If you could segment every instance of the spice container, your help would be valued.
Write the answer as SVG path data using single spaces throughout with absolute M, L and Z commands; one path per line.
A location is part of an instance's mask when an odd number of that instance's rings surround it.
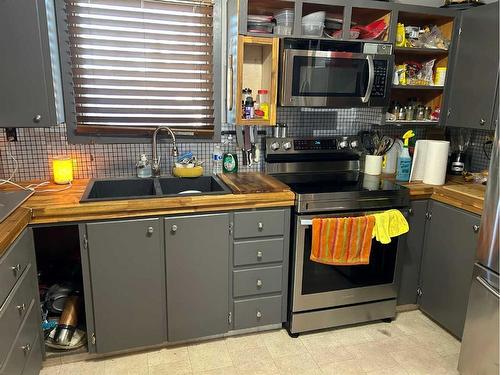
M 255 117 L 254 108 L 254 102 L 252 97 L 250 96 L 245 99 L 244 109 L 244 113 L 245 119 L 252 119 Z
M 410 121 L 414 120 L 415 109 L 412 105 L 406 107 L 406 112 L 405 119 L 406 121 Z
M 255 110 L 256 110 L 255 114 L 262 118 L 262 119 L 267 120 L 269 119 L 269 99 L 268 90 L 262 89 L 257 91 L 259 92 L 258 93 L 255 105 Z M 257 110 L 259 110 L 258 112 L 257 114 Z
M 430 120 L 431 118 L 432 108 L 430 106 L 426 106 L 428 107 L 425 107 L 425 118 L 426 120 Z
M 401 106 L 397 114 L 397 120 L 405 120 L 406 116 L 406 107 Z
M 416 120 L 421 121 L 425 120 L 425 107 L 421 106 L 419 106 L 418 108 L 417 106 L 416 116 Z

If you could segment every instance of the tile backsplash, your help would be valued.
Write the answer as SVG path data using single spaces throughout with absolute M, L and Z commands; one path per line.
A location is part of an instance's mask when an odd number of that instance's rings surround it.
M 136 175 L 135 164 L 140 154 L 144 153 L 151 157 L 151 144 L 108 144 L 76 145 L 67 143 L 65 124 L 50 128 L 17 129 L 18 142 L 7 142 L 5 133 L 0 136 L 0 178 L 6 178 L 15 172 L 13 180 L 20 181 L 35 179 L 51 179 L 51 158 L 60 155 L 70 155 L 75 161 L 74 178 L 94 178 Z M 324 109 L 280 107 L 278 111 L 278 122 L 287 123 L 289 136 L 309 136 L 352 135 L 362 130 L 369 130 L 373 127 L 381 129 L 383 133 L 393 136 L 401 136 L 405 130 L 391 126 L 380 126 L 382 119 L 382 110 L 370 108 L 362 109 Z M 483 131 L 475 131 L 472 136 L 470 148 L 472 152 L 472 170 L 481 170 L 487 168 L 489 162 L 483 151 L 483 144 L 490 133 Z M 179 152 L 191 151 L 200 159 L 205 161 L 205 167 L 208 172 L 212 170 L 211 158 L 215 143 L 184 143 L 180 141 Z M 241 166 L 240 170 L 257 171 L 263 169 L 263 153 L 261 153 L 261 162 L 251 167 Z M 159 144 L 159 155 L 170 155 L 170 144 Z M 161 168 L 163 172 L 169 170 L 170 157 L 163 157 Z M 425 138 L 425 126 L 415 129 L 418 138 Z M 234 130 L 234 126 L 223 125 L 222 132 Z M 273 129 L 267 129 L 267 135 L 271 135 Z M 223 135 L 222 141 L 227 140 L 227 135 Z

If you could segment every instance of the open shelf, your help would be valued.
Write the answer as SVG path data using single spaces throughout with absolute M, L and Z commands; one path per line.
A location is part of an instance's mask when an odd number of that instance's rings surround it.
M 417 55 L 433 56 L 434 55 L 445 55 L 449 54 L 447 49 L 433 48 L 428 48 L 406 47 L 395 47 L 395 50 L 394 48 L 396 54 Z
M 388 41 L 389 35 L 389 31 L 391 22 L 391 11 L 384 9 L 363 8 L 353 7 L 351 15 L 351 21 L 354 25 L 365 26 L 371 23 L 379 20 L 383 20 L 387 27 L 385 31 L 381 35 L 371 40 L 375 40 Z M 360 37 L 359 40 L 368 40 Z
M 449 17 L 437 14 L 417 13 L 412 12 L 400 11 L 398 14 L 398 22 L 402 23 L 406 26 L 415 26 L 422 27 L 430 25 L 436 25 L 441 31 L 444 37 L 445 37 L 449 40 L 451 40 L 453 32 L 453 17 Z
M 271 0 L 273 1 L 265 0 L 248 0 L 248 14 L 257 15 L 273 15 L 277 12 L 281 10 L 288 9 L 294 9 L 296 3 L 292 0 Z
M 435 126 L 439 125 L 439 121 L 429 120 L 410 120 L 412 121 L 400 120 L 392 121 L 386 120 L 386 124 L 394 125 L 399 126 L 403 126 L 424 125 Z
M 276 121 L 277 85 L 277 79 L 279 40 L 278 38 L 271 38 L 248 36 L 239 36 L 238 43 L 238 75 L 236 99 L 235 103 L 236 107 L 236 123 L 239 125 L 275 125 Z M 252 91 L 252 96 L 255 101 L 258 90 L 263 89 L 268 90 L 269 96 L 269 120 L 259 119 L 244 119 L 242 107 L 242 92 L 243 88 L 250 88 Z
M 445 86 L 421 85 L 392 85 L 393 89 L 402 90 L 443 90 Z

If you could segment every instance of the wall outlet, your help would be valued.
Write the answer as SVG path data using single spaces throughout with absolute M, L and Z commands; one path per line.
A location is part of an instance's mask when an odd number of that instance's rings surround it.
M 18 140 L 17 137 L 17 129 L 15 128 L 6 128 L 5 130 L 7 142 L 14 142 Z

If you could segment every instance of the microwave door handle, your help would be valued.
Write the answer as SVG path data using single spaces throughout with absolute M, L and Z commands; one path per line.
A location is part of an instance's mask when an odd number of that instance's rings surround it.
M 368 61 L 369 75 L 367 89 L 365 94 L 366 95 L 361 98 L 362 103 L 366 103 L 369 101 L 371 94 L 374 82 L 375 74 L 373 61 L 373 57 L 371 55 L 367 55 L 366 57 L 367 63 Z

